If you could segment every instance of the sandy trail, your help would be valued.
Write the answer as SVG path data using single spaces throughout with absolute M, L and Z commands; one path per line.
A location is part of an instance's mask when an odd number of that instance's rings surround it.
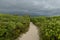
M 20 38 L 18 39 L 23 40 L 39 40 L 38 31 L 38 30 L 35 25 L 31 22 L 30 21 L 30 26 L 29 30 L 26 34 L 22 34 L 24 35 Z

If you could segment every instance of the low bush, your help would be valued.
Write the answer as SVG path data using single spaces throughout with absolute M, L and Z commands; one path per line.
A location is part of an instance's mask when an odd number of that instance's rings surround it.
M 0 14 L 0 40 L 14 40 L 18 38 L 18 37 L 24 33 L 26 33 L 28 31 L 30 20 L 29 16 L 25 15 L 25 16 L 11 15 L 7 14 Z
M 60 16 L 47 17 L 43 16 L 38 16 L 40 17 L 35 17 L 31 18 L 31 21 L 37 26 L 38 26 L 39 33 L 40 39 L 41 40 L 60 40 Z

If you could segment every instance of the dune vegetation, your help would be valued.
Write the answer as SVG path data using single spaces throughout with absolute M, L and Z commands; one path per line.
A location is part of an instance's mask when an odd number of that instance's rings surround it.
M 37 27 L 39 32 L 40 40 L 60 40 L 60 16 L 53 16 L 49 17 L 43 16 L 39 16 L 37 17 L 32 17 L 31 20 Z
M 14 14 L 16 15 L 6 14 L 0 14 L 0 40 L 15 40 L 16 39 L 20 36 L 25 33 L 29 30 L 29 26 L 30 22 L 32 22 L 36 25 L 38 29 L 39 35 L 40 40 L 60 40 L 60 16 L 53 16 L 49 17 L 43 16 L 31 17 L 27 15 L 23 15 L 21 16 Z
M 20 36 L 24 33 L 26 33 L 28 31 L 30 22 L 30 19 L 28 15 L 21 16 L 8 14 L 0 14 L 0 40 L 14 40 Z

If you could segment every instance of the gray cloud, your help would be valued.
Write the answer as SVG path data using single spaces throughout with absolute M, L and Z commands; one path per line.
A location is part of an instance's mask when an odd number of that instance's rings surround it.
M 60 9 L 60 0 L 0 0 L 0 11 L 16 11 L 29 12 L 40 13 L 42 9 L 43 10 L 49 10 Z

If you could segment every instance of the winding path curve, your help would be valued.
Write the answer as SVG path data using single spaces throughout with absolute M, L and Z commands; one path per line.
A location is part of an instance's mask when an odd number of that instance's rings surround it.
M 29 30 L 26 34 L 22 34 L 24 35 L 20 38 L 18 39 L 23 40 L 39 40 L 38 31 L 38 30 L 35 25 L 31 22 L 30 21 L 30 26 Z

